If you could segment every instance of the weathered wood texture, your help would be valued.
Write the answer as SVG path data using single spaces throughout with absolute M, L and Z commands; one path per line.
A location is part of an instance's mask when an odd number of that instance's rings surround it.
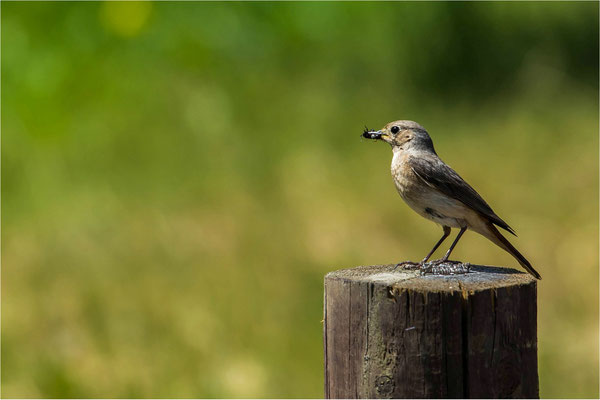
M 511 269 L 474 266 L 469 274 L 450 276 L 422 276 L 416 271 L 393 271 L 393 266 L 372 266 L 336 271 L 325 276 L 325 310 L 324 333 L 325 367 L 325 397 L 330 398 L 538 398 L 536 281 L 528 275 Z

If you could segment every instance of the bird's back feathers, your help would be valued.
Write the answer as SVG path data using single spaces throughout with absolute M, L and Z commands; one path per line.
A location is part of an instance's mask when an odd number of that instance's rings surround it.
M 429 186 L 461 202 L 486 218 L 494 224 L 506 230 L 512 234 L 516 235 L 513 229 L 495 213 L 492 209 L 479 194 L 450 167 L 446 164 L 434 154 L 423 157 L 410 157 L 409 162 L 413 172 Z

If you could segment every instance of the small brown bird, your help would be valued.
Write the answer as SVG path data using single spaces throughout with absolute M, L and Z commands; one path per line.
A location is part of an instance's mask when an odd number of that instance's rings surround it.
M 362 137 L 384 141 L 392 146 L 393 156 L 391 167 L 392 176 L 399 194 L 408 205 L 421 216 L 439 224 L 443 227 L 443 236 L 420 263 L 405 262 L 397 265 L 409 264 L 416 265 L 422 268 L 434 252 L 450 234 L 452 228 L 459 228 L 460 231 L 444 257 L 428 264 L 459 263 L 447 260 L 457 243 L 466 230 L 470 229 L 484 236 L 516 258 L 522 267 L 537 279 L 542 278 L 525 257 L 498 231 L 497 226 L 515 235 L 514 230 L 494 212 L 478 193 L 451 168 L 440 159 L 434 149 L 433 143 L 427 131 L 415 121 L 400 120 L 389 123 L 379 131 L 364 130 Z

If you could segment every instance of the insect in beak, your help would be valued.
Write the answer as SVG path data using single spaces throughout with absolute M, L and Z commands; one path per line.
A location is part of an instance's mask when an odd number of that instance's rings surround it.
M 382 134 L 381 131 L 375 131 L 369 130 L 365 125 L 365 129 L 362 134 L 362 137 L 369 139 L 381 139 Z

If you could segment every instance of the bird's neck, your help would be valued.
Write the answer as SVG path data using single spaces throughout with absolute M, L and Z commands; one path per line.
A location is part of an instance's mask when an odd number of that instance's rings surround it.
M 414 148 L 408 147 L 405 145 L 403 146 L 395 146 L 392 148 L 393 152 L 393 157 L 394 159 L 399 158 L 405 158 L 412 155 L 413 156 L 417 154 L 415 154 L 416 152 Z
M 416 147 L 410 143 L 406 143 L 401 146 L 392 146 L 394 157 L 409 157 L 407 156 L 420 157 L 426 155 L 437 155 L 433 149 L 427 149 L 420 147 Z
M 399 168 L 407 161 L 409 157 L 413 152 L 409 149 L 402 149 L 401 147 L 395 146 L 393 149 L 392 168 L 392 172 L 394 175 L 394 171 Z
M 405 152 L 404 151 L 403 147 L 399 146 L 393 146 L 392 148 L 394 156 L 399 153 Z

